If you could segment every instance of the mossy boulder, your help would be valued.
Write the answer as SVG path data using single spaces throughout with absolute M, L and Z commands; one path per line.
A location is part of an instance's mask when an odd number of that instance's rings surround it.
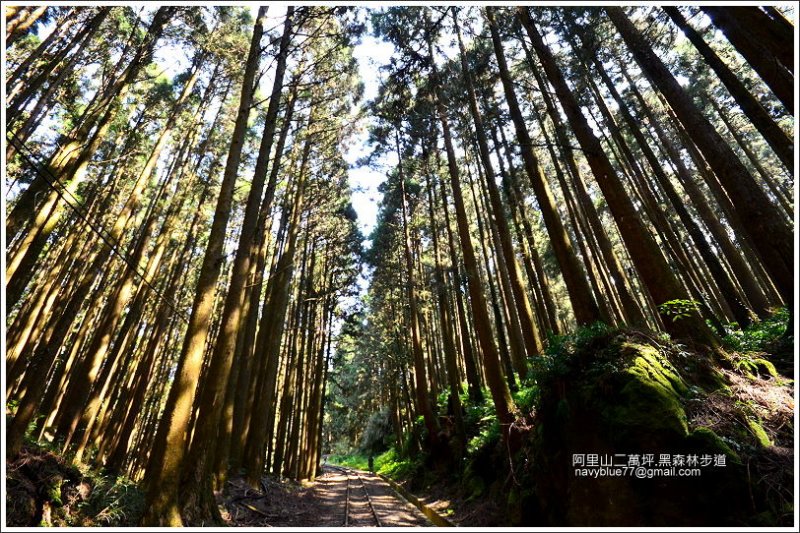
M 679 370 L 682 361 L 673 361 L 653 343 L 633 335 L 620 333 L 600 340 L 568 358 L 562 371 L 556 375 L 544 375 L 540 384 L 542 392 L 530 446 L 534 453 L 529 474 L 541 515 L 522 525 L 603 526 L 724 526 L 743 525 L 750 514 L 746 473 L 737 455 L 709 428 L 689 431 L 685 404 L 698 390 L 691 374 Z M 585 463 L 590 454 L 615 465 L 628 465 L 634 455 L 641 461 L 650 453 L 655 461 L 643 468 L 657 468 L 662 455 L 673 457 L 725 457 L 725 466 L 698 465 L 701 474 L 688 477 L 644 470 L 642 479 L 637 477 L 635 465 L 620 475 L 580 475 L 573 464 L 573 457 L 583 457 Z

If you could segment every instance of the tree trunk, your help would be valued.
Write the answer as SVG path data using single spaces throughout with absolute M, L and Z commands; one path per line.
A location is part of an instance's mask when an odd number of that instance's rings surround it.
M 790 113 L 794 114 L 793 65 L 794 39 L 792 33 L 781 29 L 781 25 L 774 23 L 772 19 L 757 7 L 704 6 L 700 8 L 709 16 L 716 27 L 720 29 L 731 43 L 770 88 Z
M 395 132 L 395 141 L 398 159 L 398 178 L 400 182 L 401 198 L 401 215 L 403 230 L 403 244 L 406 273 L 406 293 L 408 300 L 410 319 L 410 328 L 412 340 L 412 351 L 415 374 L 417 406 L 424 419 L 427 432 L 427 441 L 430 450 L 437 451 L 439 444 L 439 423 L 433 411 L 428 394 L 428 386 L 425 362 L 421 341 L 419 312 L 416 293 L 411 240 L 409 229 L 409 217 L 405 186 L 405 176 L 403 170 L 403 161 L 397 132 Z
M 140 523 L 150 526 L 162 525 L 181 526 L 182 522 L 178 502 L 178 492 L 184 462 L 188 425 L 194 398 L 194 391 L 198 375 L 202 366 L 205 342 L 208 335 L 215 289 L 222 264 L 224 239 L 230 215 L 234 187 L 241 158 L 254 89 L 254 79 L 259 66 L 260 44 L 266 18 L 267 7 L 261 7 L 255 25 L 245 68 L 238 111 L 217 204 L 205 254 L 198 278 L 190 321 L 188 325 L 174 382 L 170 390 L 157 437 L 164 444 L 158 445 L 161 453 L 152 455 L 147 471 L 146 480 L 148 484 L 147 501 L 148 507 Z
M 454 23 L 459 46 L 462 70 L 467 90 L 470 111 L 474 123 L 480 158 L 484 168 L 489 199 L 494 213 L 493 219 L 497 229 L 501 246 L 501 252 L 509 275 L 508 280 L 513 296 L 512 305 L 516 306 L 527 355 L 531 357 L 542 352 L 542 345 L 527 294 L 522 283 L 522 277 L 513 246 L 505 208 L 502 202 L 495 179 L 496 174 L 492 165 L 486 132 L 479 109 L 472 78 L 467 61 L 455 8 L 450 8 Z M 527 362 L 523 359 L 514 362 L 521 379 L 527 378 Z
M 531 139 L 518 102 L 493 13 L 494 8 L 486 8 L 486 17 L 492 36 L 492 40 L 499 71 L 511 117 L 514 124 L 525 168 L 536 195 L 549 236 L 567 288 L 575 317 L 579 325 L 586 325 L 598 321 L 608 322 L 608 317 L 604 316 L 594 299 L 586 276 L 582 270 L 569 238 L 559 216 L 552 193 L 534 152 Z
M 210 476 L 213 457 L 211 444 L 216 436 L 224 403 L 224 395 L 229 377 L 239 331 L 243 301 L 246 292 L 244 287 L 255 251 L 256 243 L 257 224 L 270 154 L 274 138 L 292 29 L 293 7 L 288 6 L 276 66 L 272 91 L 265 119 L 265 126 L 246 206 L 236 254 L 232 267 L 231 280 L 221 317 L 221 329 L 215 343 L 207 373 L 204 378 L 205 386 L 198 404 L 205 414 L 196 425 L 187 457 L 183 467 L 183 480 L 181 495 L 184 516 L 192 523 L 204 523 L 219 516 L 216 503 L 206 510 L 202 502 L 214 501 L 209 491 Z
M 461 188 L 459 171 L 451 136 L 449 122 L 444 104 L 441 98 L 437 72 L 433 63 L 432 83 L 435 91 L 434 99 L 439 121 L 442 129 L 447 157 L 451 188 L 455 205 L 457 226 L 463 254 L 468 286 L 478 340 L 481 346 L 487 381 L 501 426 L 508 426 L 513 423 L 515 407 L 506 382 L 501 371 L 499 355 L 493 339 L 485 298 L 481 285 L 476 257 L 471 240 L 468 221 Z M 507 437 L 508 431 L 507 427 L 502 430 L 503 437 Z

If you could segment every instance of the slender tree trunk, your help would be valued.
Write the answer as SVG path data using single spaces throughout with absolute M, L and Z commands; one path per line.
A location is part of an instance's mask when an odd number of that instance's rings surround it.
M 447 235 L 450 258 L 450 267 L 453 278 L 454 298 L 456 305 L 456 312 L 460 334 L 456 336 L 460 339 L 461 351 L 464 359 L 465 371 L 467 377 L 469 397 L 474 403 L 480 403 L 483 398 L 481 383 L 481 378 L 469 332 L 467 316 L 467 312 L 461 295 L 461 291 L 463 286 L 452 227 L 450 219 L 448 202 L 444 182 L 440 186 L 441 194 L 441 203 L 445 217 L 445 227 Z M 438 152 L 434 152 L 437 159 L 437 169 L 440 165 L 438 161 Z M 432 185 L 436 188 L 436 179 Z
M 494 402 L 496 412 L 501 425 L 508 426 L 514 421 L 515 406 L 506 382 L 501 371 L 499 355 L 493 339 L 485 298 L 480 280 L 477 262 L 469 230 L 469 226 L 460 183 L 460 175 L 451 136 L 449 122 L 444 104 L 441 98 L 437 72 L 434 65 L 432 80 L 435 92 L 435 105 L 443 135 L 447 157 L 451 188 L 455 205 L 457 226 L 463 254 L 470 297 L 478 340 L 481 346 L 487 382 Z M 502 433 L 506 437 L 509 429 L 504 429 Z
M 700 7 L 711 19 L 715 26 L 719 28 L 735 48 L 745 59 L 783 104 L 790 114 L 794 114 L 794 91 L 793 60 L 794 40 L 791 33 L 783 31 L 774 31 L 776 26 L 767 15 L 755 7 L 705 6 Z
M 793 214 L 793 206 L 791 201 L 785 193 L 775 183 L 771 173 L 766 170 L 741 133 L 740 128 L 733 124 L 727 112 L 720 107 L 715 101 L 710 100 L 710 104 L 719 116 L 725 127 L 731 135 L 736 143 L 744 153 L 747 161 L 749 161 L 777 202 L 785 211 L 787 220 L 790 220 Z
M 767 310 L 769 305 L 762 291 L 742 256 L 742 253 L 731 240 L 721 223 L 718 214 L 714 213 L 712 208 L 706 200 L 705 195 L 695 182 L 673 142 L 667 136 L 665 132 L 641 96 L 630 78 L 628 81 L 658 138 L 661 145 L 666 151 L 676 170 L 677 175 L 681 184 L 697 210 L 699 215 L 720 247 L 724 256 L 730 267 L 735 278 L 740 284 L 749 303 L 754 312 L 761 318 L 768 316 Z
M 244 287 L 255 251 L 257 224 L 270 154 L 273 143 L 292 28 L 293 6 L 287 9 L 282 37 L 278 54 L 273 86 L 265 121 L 265 127 L 247 202 L 236 254 L 232 267 L 231 282 L 222 313 L 220 333 L 216 340 L 208 371 L 204 379 L 205 387 L 199 399 L 200 408 L 205 411 L 205 416 L 198 419 L 185 463 L 181 491 L 183 514 L 190 523 L 204 523 L 208 520 L 218 519 L 218 509 L 211 495 L 210 476 L 213 457 L 211 444 L 217 433 L 224 402 L 224 395 L 229 377 L 237 340 L 243 302 L 246 293 Z
M 447 286 L 440 261 L 439 233 L 436 221 L 434 207 L 435 203 L 433 187 L 433 181 L 428 173 L 426 173 L 426 187 L 428 195 L 428 212 L 433 244 L 434 266 L 434 280 L 437 296 L 437 304 L 449 391 L 450 396 L 448 402 L 453 413 L 455 424 L 457 441 L 462 448 L 465 444 L 466 436 L 463 419 L 463 412 L 460 398 L 461 390 L 458 368 L 458 360 L 451 322 L 452 310 L 449 304 L 450 300 L 447 293 Z M 461 457 L 461 450 L 457 450 L 457 457 Z M 427 164 L 427 153 L 424 159 Z
M 398 178 L 400 182 L 401 198 L 401 216 L 403 228 L 404 257 L 407 277 L 406 282 L 406 292 L 409 307 L 412 344 L 412 351 L 415 373 L 417 406 L 424 419 L 425 425 L 428 433 L 427 438 L 429 448 L 435 452 L 438 448 L 440 427 L 428 397 L 428 386 L 425 362 L 421 341 L 419 314 L 416 292 L 412 252 L 412 244 L 409 230 L 408 209 L 405 186 L 405 176 L 403 170 L 403 157 L 400 149 L 399 136 L 395 131 L 395 141 L 398 159 Z
M 502 202 L 495 180 L 496 175 L 491 160 L 487 137 L 482 118 L 478 108 L 478 104 L 468 63 L 455 8 L 450 8 L 456 30 L 459 46 L 462 70 L 466 84 L 470 111 L 474 123 L 480 158 L 484 168 L 489 199 L 494 213 L 494 220 L 499 236 L 502 254 L 509 276 L 508 280 L 513 296 L 513 303 L 516 307 L 527 355 L 533 356 L 542 352 L 542 345 L 527 294 L 522 284 L 522 277 L 513 246 L 505 208 Z M 524 359 L 514 362 L 521 379 L 527 378 L 527 364 Z
M 604 316 L 594 299 L 586 276 L 582 270 L 568 235 L 565 230 L 555 205 L 555 201 L 532 146 L 532 142 L 519 105 L 505 57 L 493 12 L 494 8 L 486 8 L 486 17 L 492 36 L 492 40 L 499 71 L 511 117 L 514 124 L 525 168 L 536 195 L 549 236 L 567 288 L 575 317 L 579 325 L 589 324 L 596 321 L 608 322 L 608 317 Z
M 691 238 L 712 275 L 713 279 L 719 286 L 725 300 L 733 312 L 736 320 L 743 328 L 751 322 L 750 311 L 739 297 L 737 291 L 719 259 L 712 250 L 701 228 L 687 210 L 685 203 L 674 188 L 671 181 L 662 168 L 660 160 L 652 150 L 640 129 L 638 123 L 631 114 L 621 96 L 599 60 L 595 57 L 593 61 L 596 70 L 618 107 L 619 111 L 649 164 L 655 177 Z
M 484 212 L 488 215 L 487 210 L 477 195 L 469 164 L 467 164 L 466 169 L 478 230 L 479 244 L 486 273 L 485 277 L 489 287 L 490 304 L 492 309 L 498 341 L 500 358 L 510 390 L 514 391 L 518 390 L 512 359 L 525 362 L 523 339 L 519 327 L 519 320 L 512 305 L 509 305 L 510 290 L 501 292 L 495 280 L 499 280 L 501 288 L 507 288 L 508 278 L 507 270 L 501 258 L 494 255 L 490 257 L 487 244 L 490 237 L 486 235 L 484 219 Z M 499 247 L 498 236 L 494 231 L 491 238 L 494 246 Z
M 160 453 L 151 457 L 146 477 L 148 484 L 147 502 L 149 506 L 142 519 L 142 525 L 182 525 L 178 501 L 178 490 L 184 463 L 188 424 L 194 399 L 195 384 L 202 365 L 205 341 L 208 335 L 215 288 L 222 264 L 224 240 L 230 214 L 234 187 L 241 157 L 254 89 L 254 79 L 259 66 L 260 43 L 266 17 L 267 7 L 260 7 L 255 25 L 245 68 L 239 105 L 231 143 L 206 251 L 200 271 L 190 321 L 188 325 L 174 382 L 170 389 L 157 438 L 165 444 L 158 445 Z
M 276 396 L 277 373 L 280 354 L 280 344 L 284 329 L 286 311 L 289 300 L 289 287 L 295 268 L 295 253 L 302 212 L 304 207 L 305 172 L 310 150 L 311 142 L 307 137 L 298 174 L 299 178 L 291 211 L 291 218 L 287 226 L 288 238 L 286 247 L 275 269 L 274 290 L 268 287 L 267 298 L 263 306 L 261 321 L 256 342 L 256 353 L 263 351 L 267 358 L 265 371 L 259 376 L 258 392 L 253 406 L 247 443 L 245 447 L 243 464 L 246 472 L 247 479 L 251 486 L 257 487 L 264 469 L 265 454 L 267 443 L 266 435 L 274 423 L 274 413 L 270 411 L 270 407 Z M 310 124 L 313 113 L 309 117 Z

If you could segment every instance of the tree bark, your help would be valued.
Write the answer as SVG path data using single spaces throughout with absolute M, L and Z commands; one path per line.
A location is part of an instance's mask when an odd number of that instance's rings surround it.
M 579 325 L 586 325 L 598 321 L 608 322 L 608 317 L 604 316 L 594 299 L 586 275 L 582 270 L 569 238 L 559 216 L 551 190 L 532 147 L 532 142 L 517 99 L 493 13 L 494 8 L 486 8 L 486 16 L 492 36 L 492 41 L 501 79 L 512 120 L 514 124 L 526 172 L 534 189 L 551 242 L 569 293 L 575 317 Z
M 171 387 L 157 437 L 163 444 L 156 444 L 161 453 L 152 455 L 147 471 L 146 479 L 148 483 L 147 501 L 148 507 L 140 523 L 149 526 L 162 525 L 181 526 L 182 522 L 179 506 L 178 493 L 185 456 L 188 425 L 194 398 L 194 391 L 198 375 L 202 366 L 205 342 L 208 335 L 215 288 L 223 261 L 223 247 L 232 203 L 234 187 L 241 157 L 254 90 L 254 81 L 259 62 L 260 44 L 266 18 L 267 7 L 261 7 L 255 24 L 243 78 L 240 101 L 230 147 L 207 246 L 198 278 L 190 321 L 188 325 L 174 382 Z

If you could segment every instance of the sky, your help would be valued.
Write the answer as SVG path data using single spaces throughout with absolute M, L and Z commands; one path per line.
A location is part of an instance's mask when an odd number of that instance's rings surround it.
M 370 234 L 375 225 L 380 194 L 376 189 L 385 179 L 385 173 L 370 167 L 356 167 L 355 163 L 357 159 L 369 153 L 367 124 L 365 120 L 360 126 L 358 134 L 345 158 L 352 167 L 349 173 L 351 185 L 354 190 L 352 198 L 353 206 L 358 215 L 360 228 L 366 237 Z M 379 66 L 388 63 L 393 50 L 393 45 L 365 35 L 360 43 L 354 47 L 354 56 L 358 62 L 360 75 L 365 86 L 364 101 L 368 101 L 377 95 L 379 85 L 377 74 Z M 382 157 L 378 162 L 378 168 L 393 163 Z

